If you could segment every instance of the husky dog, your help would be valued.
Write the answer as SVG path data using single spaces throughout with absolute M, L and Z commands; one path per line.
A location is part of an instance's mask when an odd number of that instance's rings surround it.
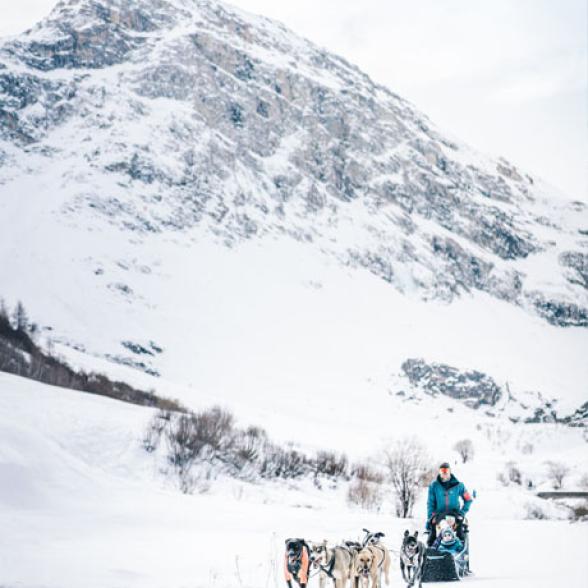
M 312 568 L 320 569 L 319 582 L 320 588 L 324 588 L 328 577 L 332 580 L 335 588 L 346 588 L 352 569 L 352 552 L 347 545 L 343 546 L 328 547 L 326 539 L 320 543 L 311 543 L 310 559 Z
M 380 544 L 381 540 L 385 535 L 383 532 L 370 532 L 369 530 L 364 528 L 363 530 L 365 534 L 362 545 L 364 546 L 371 545 L 375 545 Z
M 310 557 L 309 548 L 304 539 L 296 538 L 290 538 L 285 541 L 286 546 L 285 551 L 284 568 L 285 578 L 288 588 L 293 588 L 292 582 L 296 582 L 300 588 L 306 588 L 308 581 L 310 562 Z
M 384 573 L 386 585 L 389 585 L 390 556 L 386 547 L 381 544 L 364 546 L 356 555 L 354 559 L 352 579 L 353 579 L 353 588 L 359 588 L 360 581 L 362 588 L 381 588 L 381 574 Z
M 416 585 L 421 588 L 422 584 L 422 576 L 424 561 L 425 546 L 422 542 L 418 540 L 418 530 L 411 536 L 409 530 L 405 530 L 403 540 L 400 551 L 400 567 L 404 581 L 407 582 L 408 588 Z

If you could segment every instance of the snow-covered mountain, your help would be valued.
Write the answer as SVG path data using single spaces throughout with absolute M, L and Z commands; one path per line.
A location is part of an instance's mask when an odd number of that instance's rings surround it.
M 39 338 L 77 367 L 98 371 L 197 408 L 219 403 L 235 414 L 239 427 L 261 426 L 275 443 L 292 442 L 310 454 L 324 449 L 345 452 L 351 463 L 376 463 L 396 439 L 417 435 L 433 463 L 448 459 L 456 463 L 455 441 L 471 439 L 476 456 L 455 472 L 477 496 L 471 514 L 473 570 L 489 587 L 582 585 L 587 525 L 519 519 L 568 517 L 570 508 L 538 499 L 536 490 L 551 489 L 547 460 L 570 468 L 563 488 L 577 490 L 585 483 L 588 361 L 588 215 L 583 203 L 568 202 L 552 188 L 508 162 L 483 156 L 441 131 L 409 103 L 373 81 L 356 68 L 273 22 L 209 0 L 64 0 L 31 31 L 0 42 L 0 294 L 11 307 L 20 299 L 40 328 Z M 392 518 L 393 492 L 385 483 L 382 511 L 372 513 L 346 504 L 350 479 L 230 479 L 204 462 L 210 494 L 181 495 L 162 446 L 148 453 L 142 444 L 154 410 L 0 374 L 0 585 L 60 587 L 174 586 L 271 588 L 281 586 L 282 540 L 289 535 L 334 541 L 354 537 L 363 526 L 385 530 L 389 547 L 397 548 L 405 527 L 423 529 L 426 496 L 421 492 L 413 521 Z
M 11 302 L 21 299 L 60 351 L 80 365 L 115 372 L 120 364 L 143 370 L 147 384 L 196 406 L 218 399 L 244 412 L 254 422 L 270 417 L 279 431 L 292 437 L 308 408 L 331 411 L 332 391 L 344 391 L 349 402 L 360 401 L 366 393 L 404 403 L 415 395 L 397 395 L 417 383 L 403 367 L 408 360 L 489 377 L 501 391 L 489 405 L 510 403 L 527 419 L 571 415 L 586 399 L 588 331 L 588 214 L 583 203 L 566 201 L 553 189 L 504 160 L 485 157 L 442 132 L 411 105 L 340 58 L 295 35 L 281 25 L 211 0 L 71 0 L 58 2 L 50 16 L 22 35 L 4 40 L 0 48 L 0 293 Z M 276 394 L 292 396 L 288 415 L 272 414 L 271 403 Z

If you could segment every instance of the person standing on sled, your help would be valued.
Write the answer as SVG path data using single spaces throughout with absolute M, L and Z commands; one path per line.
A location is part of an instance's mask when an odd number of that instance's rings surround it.
M 439 522 L 447 517 L 455 517 L 458 536 L 463 540 L 462 532 L 463 520 L 472 503 L 472 497 L 465 487 L 451 472 L 450 466 L 447 462 L 440 464 L 438 477 L 430 485 L 428 491 L 427 514 L 427 521 L 426 530 L 429 535 L 427 545 L 432 546 L 436 538 L 436 527 Z

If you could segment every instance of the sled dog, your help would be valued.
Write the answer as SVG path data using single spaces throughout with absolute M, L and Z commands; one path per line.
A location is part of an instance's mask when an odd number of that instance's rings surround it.
M 310 563 L 310 557 L 309 548 L 304 539 L 296 538 L 288 538 L 285 542 L 284 570 L 285 578 L 288 588 L 293 588 L 293 581 L 301 588 L 306 588 L 308 583 L 308 579 Z
M 376 545 L 368 545 L 359 551 L 355 557 L 353 567 L 353 588 L 381 588 L 381 575 L 384 574 L 386 585 L 389 585 L 390 556 L 386 547 L 380 543 Z
M 422 576 L 424 561 L 425 546 L 422 542 L 418 540 L 418 530 L 411 536 L 409 530 L 405 530 L 400 552 L 400 567 L 402 576 L 408 587 L 417 586 L 421 588 L 422 584 Z
M 320 543 L 311 543 L 311 554 L 310 556 L 312 569 L 320 569 L 319 578 L 319 584 L 320 588 L 324 588 L 328 579 L 331 579 L 335 588 L 346 588 L 351 574 L 352 566 L 352 553 L 347 546 L 339 546 L 329 547 L 326 540 Z

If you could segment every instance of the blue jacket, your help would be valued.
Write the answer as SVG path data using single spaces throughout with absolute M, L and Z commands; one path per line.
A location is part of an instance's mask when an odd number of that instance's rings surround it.
M 454 555 L 459 554 L 463 549 L 463 543 L 457 538 L 450 542 L 446 543 L 443 542 L 441 537 L 438 537 L 433 545 L 433 548 L 441 552 L 448 552 Z
M 459 482 L 452 473 L 450 478 L 447 482 L 443 482 L 438 475 L 436 480 L 431 483 L 428 490 L 427 515 L 427 521 L 431 520 L 432 515 L 448 513 L 450 511 L 455 511 L 463 515 L 470 509 L 472 498 L 463 483 Z M 460 497 L 463 502 L 463 507 L 460 503 Z

